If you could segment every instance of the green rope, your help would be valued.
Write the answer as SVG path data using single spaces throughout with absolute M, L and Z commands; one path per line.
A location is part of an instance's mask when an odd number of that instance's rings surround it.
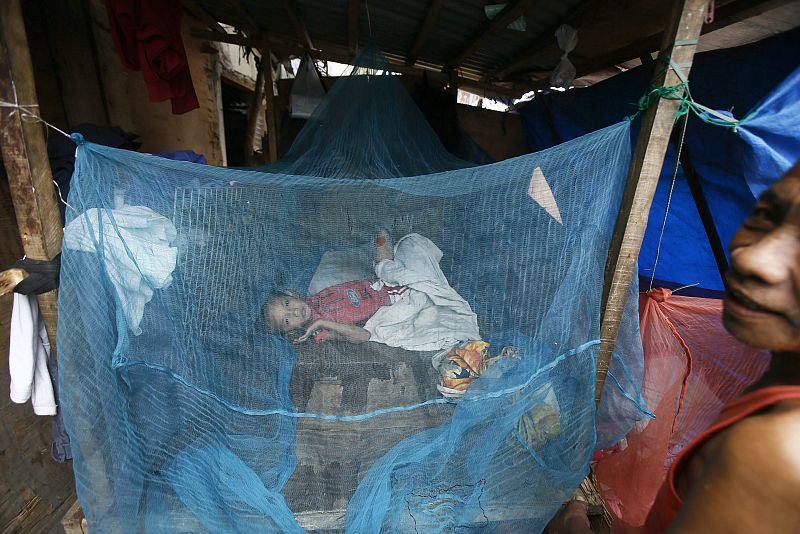
M 647 93 L 641 97 L 637 103 L 637 111 L 627 118 L 632 121 L 642 112 L 660 99 L 675 100 L 679 101 L 679 105 L 675 113 L 675 121 L 691 112 L 695 114 L 700 120 L 708 124 L 729 128 L 735 132 L 737 128 L 753 119 L 757 112 L 752 112 L 740 120 L 735 119 L 696 102 L 692 97 L 687 82 L 683 81 L 673 86 L 651 86 Z M 669 64 L 672 69 L 680 72 L 670 59 Z

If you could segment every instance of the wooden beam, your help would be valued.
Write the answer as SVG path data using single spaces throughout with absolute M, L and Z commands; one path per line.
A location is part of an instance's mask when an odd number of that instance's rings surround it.
M 310 50 L 315 48 L 307 30 L 307 28 L 296 4 L 296 0 L 284 0 L 284 5 L 294 26 L 299 38 L 306 48 Z
M 414 65 L 434 29 L 439 16 L 443 0 L 431 0 L 426 14 L 419 32 L 409 53 L 405 64 L 410 67 Z
M 245 133 L 244 146 L 244 156 L 246 164 L 253 165 L 256 163 L 254 159 L 254 150 L 255 138 L 258 127 L 259 120 L 264 116 L 264 102 L 267 84 L 267 73 L 271 71 L 271 58 L 269 54 L 269 45 L 263 37 L 262 42 L 260 47 L 261 55 L 256 79 L 255 90 L 251 96 L 250 104 L 248 108 L 247 117 L 247 125 Z M 268 91 L 271 92 L 271 86 Z
M 629 172 L 626 186 L 611 242 L 606 266 L 601 317 L 600 346 L 598 355 L 595 396 L 598 407 L 614 349 L 622 315 L 627 300 L 653 197 L 657 185 L 679 102 L 675 100 L 659 99 L 643 113 L 641 127 Z M 659 57 L 651 83 L 657 87 L 674 85 L 681 82 L 681 77 L 688 77 L 704 17 L 707 0 L 676 0 L 663 40 Z M 681 71 L 680 75 L 663 60 L 668 57 Z
M 43 124 L 24 117 L 20 109 L 4 109 L 0 115 L 0 142 L 4 164 L 8 175 L 10 190 L 22 243 L 25 254 L 32 259 L 51 260 L 61 251 L 62 225 L 46 148 Z M 38 105 L 32 64 L 19 0 L 1 0 L 0 5 L 0 100 L 18 105 L 23 105 L 34 115 L 38 115 Z M 52 349 L 56 348 L 57 292 L 53 291 L 38 297 L 41 313 L 44 319 Z
M 348 7 L 348 50 L 350 54 L 354 54 L 358 51 L 359 29 L 359 10 L 360 0 L 349 0 Z
M 494 32 L 504 29 L 512 22 L 523 15 L 528 4 L 532 4 L 535 0 L 514 0 L 507 3 L 504 9 L 491 20 L 485 21 L 479 30 L 473 37 L 469 43 L 456 55 L 447 62 L 445 70 L 456 68 L 460 65 L 475 52 L 481 44 L 485 42 Z
M 449 70 L 447 73 L 448 77 L 447 92 L 453 96 L 453 98 L 457 100 L 457 97 L 459 85 L 459 78 L 455 70 Z
M 658 50 L 664 38 L 664 32 L 639 39 L 629 44 L 596 57 L 585 63 L 576 63 L 576 79 L 625 62 L 635 58 L 640 58 Z M 793 0 L 739 0 L 739 1 L 727 4 L 716 9 L 714 23 L 704 25 L 699 34 L 703 35 L 715 31 L 790 3 Z M 537 89 L 549 88 L 549 77 L 534 80 L 532 86 Z M 511 73 L 513 64 L 497 73 L 497 77 L 502 78 Z
M 277 118 L 277 111 L 275 105 L 273 72 L 271 59 L 272 55 L 269 42 L 265 40 L 264 48 L 262 48 L 262 62 L 267 61 L 265 84 L 266 108 L 266 122 L 268 139 L 268 164 L 276 161 L 278 157 L 278 141 Z
M 244 21 L 242 28 L 248 37 L 256 37 L 263 29 L 259 27 L 257 22 L 238 0 L 226 0 L 226 2 Z
M 480 92 L 517 98 L 532 88 L 527 86 L 516 88 L 493 84 L 458 76 L 457 83 L 459 87 Z M 260 41 L 239 35 L 226 34 L 193 28 L 189 30 L 191 36 L 196 38 L 228 43 L 258 49 L 261 45 Z M 347 64 L 352 61 L 353 55 L 343 46 L 317 41 L 318 49 L 310 50 L 310 55 L 316 59 L 331 61 Z M 405 75 L 421 76 L 424 71 L 433 76 L 443 76 L 439 70 L 426 69 L 418 65 L 411 67 L 405 66 L 404 61 L 397 57 L 388 56 L 387 58 L 395 71 Z M 298 56 L 304 52 L 304 48 L 301 43 L 269 34 L 268 41 L 273 45 L 283 45 L 295 49 Z
M 190 28 L 189 32 L 192 37 L 206 40 L 231 44 L 252 48 L 258 51 L 262 45 L 261 37 L 251 38 L 240 34 L 222 33 L 194 28 Z M 267 39 L 271 45 L 286 46 L 296 49 L 300 55 L 306 48 L 301 43 L 296 40 L 268 34 Z
M 585 16 L 598 6 L 601 0 L 587 0 L 571 10 L 556 24 L 547 31 L 542 33 L 540 37 L 533 44 L 517 55 L 509 63 L 494 70 L 486 76 L 489 79 L 504 79 L 510 74 L 524 67 L 528 66 L 534 57 L 547 46 L 557 42 L 555 35 L 556 30 L 564 23 L 579 29 Z
M 257 48 L 259 44 L 259 41 L 248 37 L 236 34 L 224 33 L 213 31 L 204 30 L 196 28 L 190 28 L 190 35 L 196 38 L 248 47 L 253 48 Z
M 181 3 L 184 9 L 201 21 L 209 28 L 213 31 L 225 34 L 227 33 L 217 20 L 206 11 L 193 0 L 181 0 Z

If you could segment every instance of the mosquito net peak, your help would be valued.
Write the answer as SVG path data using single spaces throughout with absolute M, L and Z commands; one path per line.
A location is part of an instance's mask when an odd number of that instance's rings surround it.
M 259 171 L 226 169 L 168 160 L 79 141 L 63 249 L 58 338 L 63 413 L 72 442 L 78 495 L 92 532 L 535 532 L 541 529 L 584 477 L 593 451 L 616 442 L 644 412 L 640 394 L 642 356 L 634 298 L 630 300 L 599 411 L 593 403 L 603 269 L 630 157 L 629 124 L 624 122 L 545 151 L 486 166 L 472 166 L 447 154 L 385 61 L 372 48 L 359 56 L 352 74 L 339 80 L 309 121 L 286 158 Z
M 335 178 L 389 178 L 427 174 L 469 167 L 474 165 L 447 152 L 396 73 L 374 44 L 369 44 L 355 57 L 346 75 L 336 82 L 300 131 L 287 154 L 277 162 L 257 169 L 268 172 Z

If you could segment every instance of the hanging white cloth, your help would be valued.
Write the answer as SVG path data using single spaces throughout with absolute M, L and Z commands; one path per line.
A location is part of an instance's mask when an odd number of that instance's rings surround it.
M 31 399 L 34 413 L 38 415 L 56 415 L 56 405 L 52 382 L 46 365 L 50 355 L 50 346 L 44 323 L 39 313 L 38 303 L 34 295 L 22 295 L 14 292 L 13 306 L 11 318 L 9 356 L 10 386 L 10 400 L 21 405 Z
M 117 209 L 102 209 L 92 208 L 74 219 L 64 230 L 64 245 L 67 249 L 96 252 L 96 246 L 102 243 L 102 252 L 108 275 L 115 288 L 130 330 L 137 336 L 143 331 L 139 327 L 146 303 L 151 300 L 155 289 L 161 289 L 170 285 L 177 260 L 177 247 L 172 246 L 177 234 L 175 227 L 169 219 L 144 206 L 124 206 Z

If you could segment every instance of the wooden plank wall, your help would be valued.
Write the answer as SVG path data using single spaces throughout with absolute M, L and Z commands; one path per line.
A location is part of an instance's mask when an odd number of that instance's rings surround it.
M 199 24 L 185 14 L 183 18 L 183 38 L 195 90 L 200 104 L 200 108 L 181 115 L 172 114 L 170 101 L 154 103 L 149 101 L 145 84 L 140 72 L 125 69 L 114 49 L 104 0 L 89 0 L 92 33 L 96 44 L 100 76 L 105 93 L 110 123 L 123 129 L 138 134 L 142 143 L 141 151 L 154 152 L 190 149 L 204 155 L 210 164 L 219 165 L 223 163 L 223 148 L 221 143 L 219 118 L 220 84 L 218 60 L 217 55 L 204 46 L 204 42 L 189 36 L 189 26 Z

